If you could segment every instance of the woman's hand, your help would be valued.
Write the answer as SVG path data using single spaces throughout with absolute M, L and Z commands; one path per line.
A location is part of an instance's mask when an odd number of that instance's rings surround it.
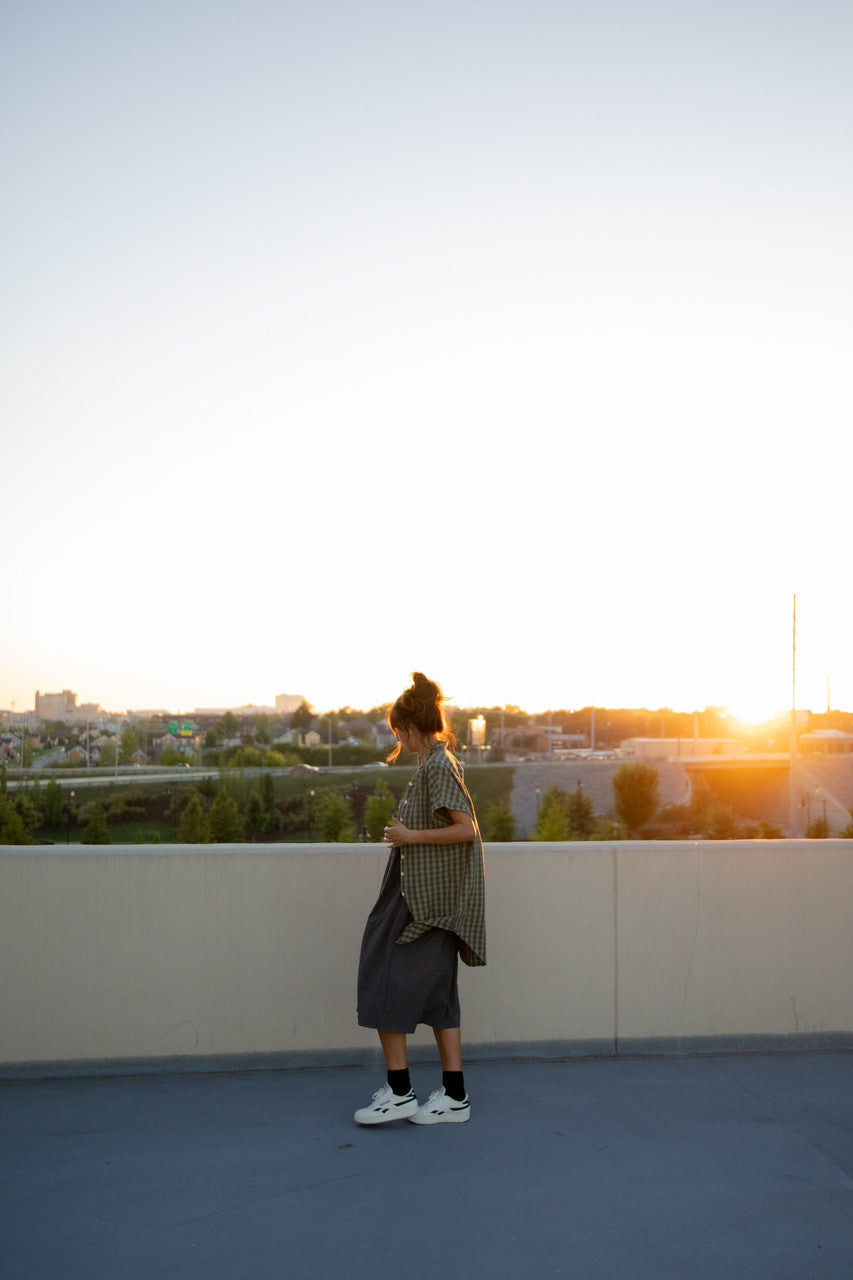
M 391 825 L 384 828 L 384 841 L 391 847 L 397 847 L 411 841 L 411 831 L 407 828 L 396 818 L 394 818 Z
M 425 830 L 407 828 L 397 818 L 393 819 L 392 824 L 384 829 L 384 840 L 391 847 L 399 847 L 406 844 L 437 844 L 464 843 L 472 841 L 475 836 L 475 826 L 471 815 L 465 811 L 447 810 L 452 821 L 449 826 Z

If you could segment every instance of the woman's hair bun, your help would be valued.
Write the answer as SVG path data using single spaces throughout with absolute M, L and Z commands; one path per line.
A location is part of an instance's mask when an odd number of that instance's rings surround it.
M 386 713 L 386 719 L 391 729 L 396 732 L 400 728 L 413 728 L 425 736 L 436 736 L 452 750 L 456 748 L 456 739 L 451 725 L 447 722 L 442 704 L 446 701 L 440 686 L 420 672 L 411 672 L 412 685 L 401 694 Z M 401 749 L 399 741 L 388 757 L 389 763 L 397 758 Z
M 422 699 L 432 701 L 437 705 L 444 699 L 440 688 L 437 683 L 428 679 L 422 672 L 412 672 L 412 689 L 416 696 Z

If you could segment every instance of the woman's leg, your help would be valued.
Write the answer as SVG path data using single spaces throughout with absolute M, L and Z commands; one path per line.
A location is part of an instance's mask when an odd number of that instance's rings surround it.
M 470 1104 L 465 1089 L 461 1061 L 461 1027 L 446 1029 L 433 1029 L 442 1064 L 442 1089 L 434 1092 L 426 1104 L 418 1109 L 417 1113 L 409 1118 L 416 1124 L 429 1124 L 449 1122 L 456 1123 L 467 1121 L 470 1115 Z
M 369 1125 L 381 1124 L 398 1119 L 414 1117 L 419 1109 L 417 1099 L 412 1091 L 407 1064 L 407 1042 L 405 1034 L 380 1031 L 378 1033 L 386 1059 L 389 1090 L 383 1089 L 376 1093 L 371 1104 L 355 1112 L 354 1118 L 357 1123 Z
M 385 1057 L 388 1071 L 404 1070 L 407 1066 L 407 1041 L 405 1033 L 393 1033 L 380 1030 L 378 1033 Z
M 446 1029 L 433 1029 L 440 1056 L 443 1072 L 462 1072 L 461 1043 L 461 1027 Z

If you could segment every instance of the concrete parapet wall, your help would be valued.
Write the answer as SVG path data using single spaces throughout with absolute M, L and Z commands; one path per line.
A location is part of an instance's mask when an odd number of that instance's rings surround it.
M 366 1061 L 377 1055 L 376 1036 L 356 1024 L 355 975 L 363 921 L 376 896 L 387 855 L 382 846 L 128 846 L 57 852 L 37 848 L 0 850 L 0 1062 L 7 1074 L 66 1064 L 160 1065 L 268 1064 L 297 1065 Z M 488 968 L 460 971 L 464 1038 L 470 1056 L 531 1056 L 775 1045 L 796 1047 L 853 1041 L 853 841 L 506 844 L 487 846 Z M 423 1027 L 412 1040 L 412 1058 L 426 1054 L 432 1034 Z

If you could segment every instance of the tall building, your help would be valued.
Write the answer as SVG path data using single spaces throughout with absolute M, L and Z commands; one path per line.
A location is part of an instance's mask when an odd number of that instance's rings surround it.
M 56 720 L 81 722 L 88 719 L 96 719 L 102 714 L 100 704 L 90 703 L 78 705 L 76 692 L 67 689 L 59 693 L 48 693 L 42 694 L 37 690 L 35 694 L 35 717 L 36 721 Z
M 296 710 L 306 700 L 303 695 L 283 694 L 275 695 L 275 710 L 280 714 L 289 714 Z
M 35 710 L 36 718 L 42 720 L 64 720 L 75 717 L 78 712 L 76 692 L 67 689 L 59 693 L 48 693 L 42 694 L 36 689 L 35 696 Z

